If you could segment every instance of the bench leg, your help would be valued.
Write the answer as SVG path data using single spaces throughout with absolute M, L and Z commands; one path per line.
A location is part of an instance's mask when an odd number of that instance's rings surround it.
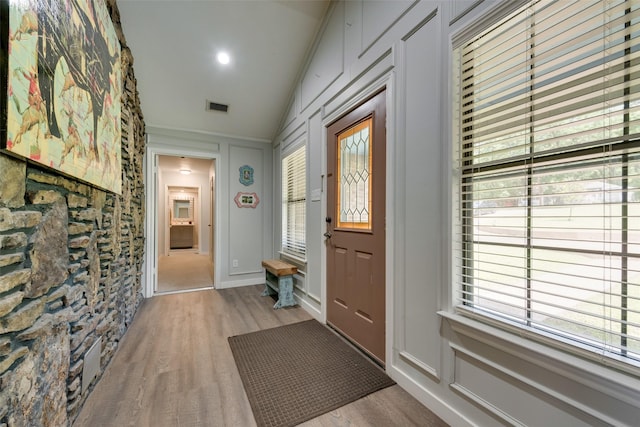
M 266 283 L 265 284 L 265 288 L 262 293 L 261 296 L 268 296 L 275 295 L 277 292 L 273 289 Z
M 279 299 L 273 307 L 274 309 L 278 309 L 284 307 L 295 306 L 296 304 L 293 294 L 293 280 L 292 276 L 285 276 L 279 278 Z

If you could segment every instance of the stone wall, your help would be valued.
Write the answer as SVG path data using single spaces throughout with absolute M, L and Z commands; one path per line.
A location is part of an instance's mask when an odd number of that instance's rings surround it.
M 0 153 L 0 426 L 64 426 L 72 423 L 95 383 L 110 360 L 142 300 L 141 276 L 144 250 L 144 205 L 143 158 L 145 146 L 144 127 L 132 65 L 133 60 L 121 30 L 119 15 L 115 0 L 106 0 L 122 45 L 123 96 L 122 101 L 122 154 L 123 178 L 122 195 L 115 195 L 63 176 L 52 170 Z M 82 384 L 85 353 L 100 339 L 102 343 L 99 372 L 90 384 Z

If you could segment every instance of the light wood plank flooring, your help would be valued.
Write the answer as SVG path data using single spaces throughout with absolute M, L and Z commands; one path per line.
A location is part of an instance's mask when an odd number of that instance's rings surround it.
M 255 421 L 227 341 L 227 337 L 310 319 L 310 315 L 299 307 L 274 310 L 272 298 L 260 296 L 263 286 L 251 286 L 241 288 L 202 291 L 154 297 L 144 302 L 109 366 L 84 405 L 75 423 L 74 427 L 143 426 L 255 426 Z M 445 424 L 396 384 L 303 424 L 308 427 L 321 426 L 441 426 Z

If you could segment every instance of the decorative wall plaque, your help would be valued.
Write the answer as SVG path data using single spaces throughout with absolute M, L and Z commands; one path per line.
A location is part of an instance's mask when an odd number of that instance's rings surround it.
M 234 199 L 236 205 L 240 208 L 255 208 L 259 202 L 259 198 L 255 192 L 252 193 L 238 192 Z
M 248 186 L 252 185 L 254 182 L 254 169 L 248 165 L 244 165 L 239 168 L 239 180 L 243 185 Z

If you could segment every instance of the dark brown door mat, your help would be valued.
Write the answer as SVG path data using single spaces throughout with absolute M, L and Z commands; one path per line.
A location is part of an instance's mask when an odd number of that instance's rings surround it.
M 232 337 L 228 340 L 258 426 L 280 427 L 293 426 L 345 405 L 376 391 L 395 384 L 379 367 L 326 327 L 315 320 L 311 320 Z

